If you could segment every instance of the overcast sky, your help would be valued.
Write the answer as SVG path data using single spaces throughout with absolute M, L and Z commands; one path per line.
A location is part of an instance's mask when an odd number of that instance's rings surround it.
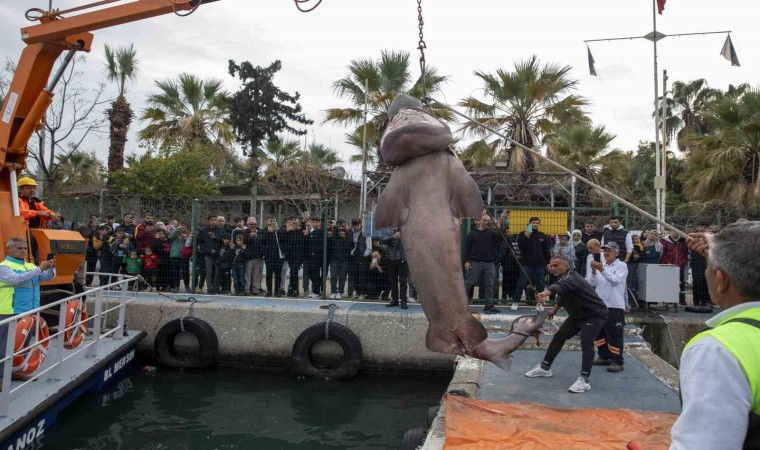
M 309 127 L 308 139 L 331 146 L 346 158 L 356 150 L 344 143 L 344 128 L 322 123 L 325 109 L 348 105 L 333 94 L 332 82 L 345 76 L 350 60 L 367 57 L 378 58 L 382 49 L 412 51 L 414 75 L 418 75 L 416 2 L 412 0 L 326 0 L 313 12 L 303 15 L 290 0 L 223 0 L 203 6 L 187 18 L 170 15 L 96 31 L 93 49 L 84 68 L 88 84 L 103 80 L 103 44 L 124 45 L 134 42 L 140 62 L 140 79 L 128 87 L 127 99 L 139 115 L 148 94 L 155 91 L 154 80 L 176 77 L 181 72 L 224 79 L 227 90 L 234 91 L 239 86 L 227 73 L 228 59 L 245 60 L 264 66 L 279 58 L 283 66 L 274 83 L 289 93 L 300 92 L 306 115 L 316 123 Z M 595 124 L 604 125 L 616 136 L 612 148 L 634 150 L 638 141 L 654 139 L 654 127 L 651 117 L 653 98 L 653 43 L 641 40 L 590 43 L 599 78 L 588 75 L 585 39 L 640 36 L 652 31 L 652 0 L 458 0 L 423 0 L 427 62 L 452 78 L 444 88 L 444 100 L 453 105 L 466 96 L 479 94 L 481 86 L 472 71 L 494 72 L 496 68 L 512 68 L 513 62 L 537 55 L 541 60 L 573 66 L 572 76 L 580 81 L 577 93 L 592 102 L 588 110 Z M 705 78 L 711 87 L 726 89 L 729 84 L 760 84 L 760 26 L 760 2 L 753 0 L 668 0 L 664 14 L 657 17 L 658 30 L 666 34 L 730 30 L 742 67 L 733 67 L 719 54 L 726 35 L 670 37 L 658 43 L 660 69 L 667 69 L 671 81 Z M 24 18 L 24 10 L 33 7 L 47 8 L 47 0 L 0 0 L 0 55 L 17 59 L 23 46 L 18 29 L 29 24 Z M 87 140 L 85 149 L 106 160 L 108 141 L 106 136 Z M 146 124 L 134 121 L 126 154 L 139 152 L 134 132 Z M 87 3 L 80 0 L 54 0 L 54 7 L 63 9 Z M 356 175 L 358 167 L 346 167 Z

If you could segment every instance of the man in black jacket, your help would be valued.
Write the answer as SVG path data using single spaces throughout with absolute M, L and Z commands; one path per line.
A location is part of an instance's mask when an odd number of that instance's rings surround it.
M 283 294 L 279 289 L 281 285 L 282 266 L 285 260 L 285 252 L 283 246 L 283 236 L 275 217 L 271 216 L 267 218 L 267 228 L 262 234 L 261 239 L 266 268 L 266 286 L 267 290 L 266 295 L 278 297 Z
M 569 389 L 570 392 L 581 393 L 591 389 L 589 379 L 595 352 L 595 340 L 606 321 L 608 314 L 607 306 L 599 297 L 590 283 L 577 273 L 571 269 L 573 262 L 562 256 L 551 258 L 549 271 L 559 279 L 545 290 L 537 295 L 540 302 L 551 295 L 558 295 L 558 303 L 548 312 L 547 317 L 551 319 L 558 311 L 561 306 L 568 312 L 568 317 L 554 336 L 540 365 L 529 371 L 525 375 L 532 378 L 537 377 L 550 377 L 554 375 L 550 369 L 554 360 L 566 341 L 580 332 L 582 353 L 582 362 L 581 375 Z
M 480 296 L 485 298 L 484 314 L 494 314 L 500 311 L 494 307 L 494 280 L 497 276 L 496 268 L 494 264 L 497 260 L 499 247 L 499 236 L 489 227 L 492 222 L 489 215 L 485 214 L 481 218 L 476 229 L 469 233 L 466 240 L 465 253 L 465 270 L 469 271 L 466 282 L 466 291 L 470 292 L 474 285 L 483 279 L 484 293 L 480 292 Z
M 286 229 L 283 235 L 283 246 L 286 260 L 290 270 L 290 275 L 287 293 L 287 297 L 297 298 L 299 294 L 299 282 L 298 274 L 304 260 L 305 244 L 305 237 L 300 228 L 299 219 L 295 216 L 289 216 L 286 221 Z
M 521 256 L 521 261 L 524 271 L 521 271 L 513 299 L 515 303 L 519 302 L 523 293 L 528 283 L 528 276 L 538 292 L 544 291 L 544 286 L 545 270 L 551 258 L 551 243 L 549 238 L 543 233 L 539 231 L 540 223 L 540 218 L 536 217 L 531 217 L 527 226 L 527 229 L 518 236 L 518 245 Z M 529 304 L 535 304 L 534 293 L 530 290 L 525 294 Z

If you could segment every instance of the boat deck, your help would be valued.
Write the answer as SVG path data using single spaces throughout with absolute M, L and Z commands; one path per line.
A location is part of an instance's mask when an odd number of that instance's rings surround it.
M 12 389 L 19 389 L 11 393 L 7 416 L 0 418 L 0 438 L 1 448 L 22 448 L 31 443 L 53 425 L 59 412 L 80 396 L 86 392 L 99 389 L 124 373 L 133 365 L 136 345 L 147 334 L 142 331 L 128 330 L 121 339 L 110 337 L 102 339 L 98 342 L 97 356 L 89 357 L 87 349 L 71 355 L 58 369 L 41 375 L 39 379 L 29 382 L 24 386 L 22 381 L 12 381 Z M 38 372 L 42 372 L 53 363 L 52 358 L 47 358 Z M 55 354 L 57 342 L 53 340 L 48 351 L 48 355 Z M 83 346 L 93 341 L 84 340 Z

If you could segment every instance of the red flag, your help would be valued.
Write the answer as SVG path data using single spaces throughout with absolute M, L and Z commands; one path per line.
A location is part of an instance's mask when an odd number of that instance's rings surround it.
M 658 12 L 661 15 L 665 7 L 665 4 L 667 0 L 656 0 Z

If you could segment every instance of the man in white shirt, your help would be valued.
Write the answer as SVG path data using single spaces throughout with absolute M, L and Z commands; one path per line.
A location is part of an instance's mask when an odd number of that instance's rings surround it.
M 587 279 L 607 306 L 609 312 L 607 320 L 600 331 L 596 341 L 599 357 L 594 361 L 594 365 L 606 365 L 608 372 L 619 372 L 623 370 L 623 355 L 626 299 L 625 294 L 628 271 L 626 263 L 618 259 L 620 250 L 617 243 L 609 242 L 602 245 L 603 257 L 604 261 L 593 261 L 589 262 L 591 270 L 587 274 Z
M 683 403 L 682 412 L 672 429 L 671 450 L 711 449 L 732 450 L 760 448 L 760 282 L 760 260 L 757 256 L 760 251 L 760 221 L 747 221 L 730 225 L 716 235 L 700 233 L 693 234 L 687 244 L 692 250 L 707 257 L 707 268 L 705 272 L 710 298 L 724 310 L 706 322 L 710 328 L 694 337 L 687 345 L 682 354 L 680 366 L 680 384 Z

